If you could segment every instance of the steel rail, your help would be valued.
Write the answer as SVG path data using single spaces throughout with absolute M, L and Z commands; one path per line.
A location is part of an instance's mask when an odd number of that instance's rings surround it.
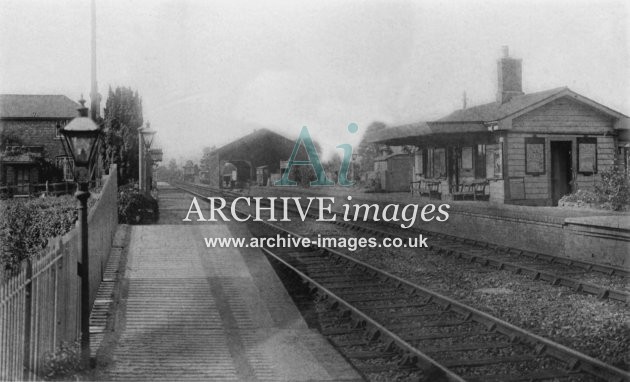
M 496 324 L 495 330 L 509 336 L 516 336 L 525 344 L 536 346 L 544 352 L 558 360 L 572 364 L 574 368 L 581 368 L 584 372 L 602 378 L 601 372 L 606 374 L 605 378 L 609 377 L 616 378 L 607 380 L 630 381 L 630 374 L 622 370 L 572 349 L 530 332 L 486 313 L 404 279 L 330 248 L 318 247 L 326 252 L 343 259 L 348 262 L 353 263 L 382 276 L 387 279 L 394 280 L 398 283 L 438 300 L 455 311 L 464 314 L 471 313 L 470 319 L 482 324 Z M 285 232 L 300 238 L 305 237 L 290 230 L 268 222 L 258 222 L 271 227 L 281 232 Z M 566 359 L 566 355 L 573 358 L 573 362 Z
M 350 311 L 353 316 L 357 317 L 389 340 L 394 342 L 402 351 L 417 357 L 416 362 L 421 370 L 433 373 L 437 369 L 448 381 L 457 382 L 464 382 L 465 380 L 430 357 L 423 353 L 403 339 L 383 326 L 372 318 L 335 293 L 301 271 L 267 248 L 260 248 L 267 254 L 279 262 L 306 281 L 310 285 L 323 292 L 331 299 L 344 306 L 347 311 Z
M 491 328 L 498 332 L 518 340 L 525 345 L 529 345 L 550 356 L 567 364 L 574 370 L 580 370 L 591 375 L 611 381 L 630 381 L 630 374 L 613 366 L 540 336 L 469 306 L 380 269 L 330 248 L 318 247 L 329 254 L 344 259 L 346 263 L 352 263 L 383 277 L 397 282 L 399 286 L 405 286 L 414 291 L 418 291 L 456 312 L 467 315 L 468 319 Z M 299 238 L 305 237 L 290 230 L 268 222 L 257 222 L 270 227 L 278 231 L 287 233 Z M 307 277 L 309 283 L 313 282 L 319 289 L 329 291 L 323 286 L 301 272 L 295 269 L 302 276 Z M 361 318 L 367 317 L 368 321 L 380 325 L 354 307 L 350 311 L 360 314 Z M 419 358 L 429 363 L 434 360 L 420 352 L 425 356 Z M 333 298 L 341 303 L 340 297 L 333 293 Z M 291 268 L 296 268 L 285 262 L 281 262 Z M 205 191 L 210 191 L 204 187 L 198 187 Z M 405 342 L 403 347 L 412 346 Z M 208 196 L 192 192 L 203 197 Z M 343 305 L 349 304 L 344 300 Z M 270 253 L 266 249 L 264 253 Z
M 491 248 L 496 251 L 500 250 L 508 254 L 513 254 L 531 259 L 545 261 L 550 264 L 556 264 L 565 265 L 578 268 L 587 271 L 597 272 L 609 276 L 630 277 L 630 268 L 620 267 L 612 265 L 595 263 L 590 261 L 546 254 L 522 250 L 514 248 L 496 245 L 486 242 L 458 237 L 453 235 L 416 228 L 411 228 L 416 232 L 434 236 L 448 240 L 458 241 L 457 242 L 482 248 Z M 215 193 L 220 193 L 234 197 L 242 196 L 244 195 L 234 192 L 196 184 L 180 182 L 180 184 Z M 389 225 L 398 228 L 394 223 L 383 222 L 383 225 Z M 335 222 L 338 224 L 348 223 L 350 222 Z M 294 207 L 289 209 L 295 210 Z
M 449 244 L 438 244 L 434 242 L 428 247 L 438 250 L 438 253 L 454 254 L 459 258 L 465 259 L 486 266 L 493 266 L 497 269 L 511 271 L 517 274 L 526 274 L 531 275 L 533 279 L 547 282 L 555 286 L 564 286 L 572 289 L 576 292 L 594 295 L 601 299 L 607 299 L 630 304 L 630 293 L 615 289 L 605 287 L 534 267 L 500 259 L 488 255 L 467 253 L 465 249 L 455 248 Z M 623 269 L 605 265 L 601 265 L 555 256 L 539 254 L 525 255 L 525 251 L 507 247 L 503 250 L 508 254 L 517 251 L 517 255 L 536 260 L 543 257 L 547 259 L 547 263 L 579 268 L 584 271 L 592 271 L 597 267 L 596 272 L 623 277 L 628 276 Z M 438 234 L 414 228 L 414 232 L 437 236 L 438 239 L 455 241 L 459 244 L 468 245 L 475 249 L 492 251 L 496 252 L 502 247 L 492 246 L 486 242 L 473 241 L 446 234 Z M 353 222 L 339 221 L 332 221 L 330 223 L 357 231 L 365 231 L 383 236 L 402 238 L 406 236 L 381 230 L 377 228 Z M 188 184 L 186 185 L 203 191 L 216 192 L 232 197 L 243 196 L 237 193 L 214 189 L 198 185 Z M 381 221 L 381 225 L 398 228 L 396 224 Z M 289 207 L 290 211 L 295 211 L 295 207 Z M 308 216 L 315 216 L 313 213 L 307 212 Z
M 555 286 L 563 286 L 571 288 L 577 292 L 581 292 L 598 296 L 601 299 L 607 299 L 619 301 L 628 304 L 630 303 L 630 293 L 623 291 L 607 288 L 591 283 L 536 268 L 509 261 L 505 261 L 497 258 L 480 254 L 471 254 L 462 249 L 454 248 L 446 244 L 437 244 L 433 243 L 429 245 L 430 250 L 437 248 L 439 252 L 443 252 L 449 255 L 455 254 L 457 257 L 478 263 L 484 266 L 488 266 L 492 265 L 501 270 L 507 270 L 512 271 L 518 274 L 525 273 L 533 275 L 534 280 L 539 280 L 546 281 Z M 355 230 L 366 230 L 371 233 L 389 237 L 397 237 L 401 238 L 406 237 L 372 227 L 364 226 L 355 223 L 341 222 L 331 222 L 331 223 Z M 483 247 L 472 247 L 478 249 L 488 249 Z M 466 245 L 472 244 L 462 243 Z

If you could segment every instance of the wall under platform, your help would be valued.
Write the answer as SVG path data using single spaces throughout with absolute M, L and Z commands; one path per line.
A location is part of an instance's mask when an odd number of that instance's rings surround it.
M 604 258 L 612 264 L 619 265 L 630 266 L 630 218 L 626 215 L 621 216 L 605 216 L 574 218 L 569 218 L 565 220 L 564 231 L 565 255 L 569 257 L 581 259 L 589 261 L 599 261 L 598 259 Z
M 630 266 L 630 224 L 628 215 L 594 216 L 567 218 L 560 213 L 556 216 L 535 213 L 537 209 L 524 207 L 522 212 L 511 208 L 485 208 L 481 206 L 461 205 L 451 202 L 450 218 L 445 222 L 420 222 L 415 225 L 423 229 L 514 248 L 523 250 L 617 266 Z M 601 213 L 592 210 L 591 214 Z
M 564 251 L 563 230 L 563 218 L 558 218 L 547 216 L 537 216 L 533 220 L 530 214 L 500 207 L 488 208 L 489 206 L 450 202 L 449 219 L 444 222 L 416 222 L 416 227 L 421 229 L 448 234 L 459 237 L 486 242 L 497 245 L 553 255 L 562 255 Z
M 423 229 L 514 248 L 534 252 L 620 266 L 630 266 L 630 224 L 628 215 L 566 217 L 565 213 L 571 215 L 569 211 L 558 210 L 554 215 L 546 214 L 535 207 L 501 206 L 451 202 L 450 218 L 445 222 L 420 222 L 415 225 Z M 605 214 L 605 212 L 593 211 L 585 212 L 579 211 L 574 214 Z M 549 212 L 551 208 L 547 207 L 545 212 Z
M 295 187 L 274 188 L 274 196 L 309 196 L 314 195 L 335 197 L 335 210 L 343 213 L 342 204 L 380 204 L 380 211 L 389 203 L 425 205 L 431 203 L 437 206 L 445 203 L 450 205 L 448 220 L 443 222 L 433 221 L 425 222 L 421 220 L 419 211 L 414 227 L 421 229 L 528 251 L 589 261 L 596 263 L 630 267 L 630 217 L 626 214 L 595 210 L 579 209 L 567 209 L 555 207 L 539 207 L 508 205 L 496 203 L 465 201 L 444 201 L 413 197 L 408 193 L 369 194 L 355 193 L 351 202 L 347 201 L 348 191 L 326 188 L 311 188 L 306 190 Z M 251 193 L 261 194 L 264 188 L 259 188 Z M 336 218 L 341 219 L 342 213 Z

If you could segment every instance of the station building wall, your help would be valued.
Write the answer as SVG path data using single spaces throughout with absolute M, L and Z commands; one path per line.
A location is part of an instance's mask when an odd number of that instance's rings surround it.
M 504 139 L 504 165 L 507 170 L 507 177 L 504 183 L 504 199 L 506 203 L 536 205 L 552 205 L 552 156 L 551 147 L 553 141 L 571 141 L 571 166 L 573 170 L 573 190 L 581 189 L 590 190 L 600 179 L 600 172 L 613 166 L 615 159 L 615 138 L 611 135 L 615 124 L 611 118 L 590 107 L 572 100 L 567 97 L 563 97 L 512 120 L 512 126 Z M 597 171 L 591 174 L 578 172 L 578 141 L 583 138 L 591 138 L 596 140 L 597 154 Z M 527 171 L 526 145 L 529 138 L 544 138 L 544 173 L 532 174 Z M 501 198 L 499 194 L 490 198 L 498 202 Z

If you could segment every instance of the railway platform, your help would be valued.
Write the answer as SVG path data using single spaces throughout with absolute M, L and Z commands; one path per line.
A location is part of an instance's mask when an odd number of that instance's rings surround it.
M 377 193 L 365 193 L 353 188 L 346 189 L 339 187 L 313 187 L 305 189 L 298 187 L 251 187 L 251 189 L 240 191 L 243 195 L 260 196 L 323 196 L 336 197 L 332 209 L 339 212 L 343 203 L 387 204 L 391 203 L 412 204 L 448 204 L 450 217 L 447 221 L 416 221 L 415 227 L 435 233 L 447 234 L 475 241 L 487 242 L 496 245 L 527 251 L 602 264 L 626 267 L 630 266 L 630 259 L 627 254 L 630 247 L 630 213 L 577 208 L 541 207 L 510 205 L 481 201 L 445 201 L 412 195 L 407 192 Z M 350 203 L 347 199 L 348 195 L 354 196 Z M 529 239 L 536 236 L 535 242 Z
M 248 237 L 247 229 L 237 224 L 221 223 L 197 223 L 185 225 L 181 223 L 190 204 L 191 197 L 162 184 L 159 197 L 161 215 L 159 225 L 132 226 L 128 247 L 125 273 L 121 285 L 119 336 L 104 352 L 110 354 L 102 379 L 136 381 L 143 380 L 264 381 L 356 381 L 362 379 L 357 373 L 317 331 L 309 328 L 261 251 L 253 248 L 207 248 L 203 237 Z

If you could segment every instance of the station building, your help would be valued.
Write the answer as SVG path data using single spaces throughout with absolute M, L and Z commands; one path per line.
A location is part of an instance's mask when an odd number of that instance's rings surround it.
M 232 142 L 214 150 L 205 158 L 203 171 L 204 175 L 202 181 L 214 187 L 241 187 L 245 184 L 267 185 L 273 174 L 280 174 L 281 162 L 288 160 L 296 142 L 268 129 L 262 128 Z
M 370 142 L 394 146 L 409 145 L 415 146 L 413 172 L 409 180 L 411 190 L 448 200 L 461 198 L 480 199 L 501 203 L 532 205 L 556 205 L 562 196 L 578 189 L 591 189 L 599 180 L 601 171 L 617 164 L 628 166 L 628 117 L 565 87 L 527 94 L 522 92 L 522 60 L 510 57 L 504 46 L 504 56 L 498 60 L 498 90 L 495 102 L 457 110 L 438 120 L 391 127 L 378 132 L 369 138 Z

